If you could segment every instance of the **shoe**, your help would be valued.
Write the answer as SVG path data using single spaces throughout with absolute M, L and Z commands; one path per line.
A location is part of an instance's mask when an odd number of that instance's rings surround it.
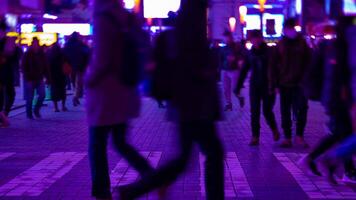
M 337 168 L 337 166 L 331 159 L 327 157 L 328 158 L 325 158 L 322 162 L 322 163 L 325 167 L 327 170 L 327 180 L 332 184 L 337 185 L 338 183 L 335 178 L 335 175 L 334 175 Z
M 281 148 L 291 148 L 292 147 L 292 143 L 291 139 L 285 139 L 280 145 Z
M 228 104 L 226 104 L 224 110 L 225 111 L 232 111 L 232 104 L 230 103 Z
M 41 114 L 40 114 L 39 110 L 35 110 L 34 113 L 35 117 L 38 118 L 42 118 Z
M 273 134 L 273 140 L 276 142 L 280 140 L 280 131 L 279 133 L 278 129 L 274 129 L 276 130 L 272 130 Z
M 78 98 L 73 98 L 73 106 L 75 107 L 81 104 L 80 103 L 80 102 Z
M 54 112 L 60 112 L 60 110 L 59 109 L 55 109 Z
M 129 186 L 127 185 L 123 185 L 125 186 L 120 186 L 116 188 L 115 189 L 119 195 L 119 199 L 122 200 L 134 200 L 134 198 L 130 196 Z
M 63 107 L 62 110 L 63 112 L 67 112 L 68 111 L 67 107 Z
M 309 148 L 309 146 L 306 142 L 303 137 L 299 136 L 297 136 L 295 140 L 295 143 L 298 145 L 303 147 L 304 148 Z
M 7 116 L 6 116 L 4 112 L 0 112 L 0 119 L 2 123 L 2 127 L 6 127 L 5 128 L 11 125 L 10 124 L 10 123 Z
M 27 114 L 26 117 L 27 115 L 27 119 L 33 120 L 34 118 L 32 114 Z
M 345 173 L 342 180 L 344 182 L 356 184 L 356 170 L 351 170 L 353 171 L 345 172 Z
M 322 176 L 321 172 L 319 171 L 314 159 L 313 159 L 309 157 L 311 156 L 307 155 L 303 157 L 298 161 L 298 165 L 299 165 L 303 168 L 308 169 L 308 172 L 310 172 L 314 175 L 318 176 Z
M 259 138 L 255 137 L 253 137 L 250 142 L 249 145 L 250 146 L 258 146 L 259 144 Z
M 243 108 L 245 105 L 245 101 L 244 97 L 238 97 L 239 103 L 241 108 Z
M 166 199 L 169 186 L 167 185 L 165 185 L 163 186 L 158 189 L 158 199 L 161 200 L 162 200 Z

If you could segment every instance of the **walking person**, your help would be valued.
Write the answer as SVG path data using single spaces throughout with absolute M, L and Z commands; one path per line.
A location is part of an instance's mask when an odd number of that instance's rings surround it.
M 49 68 L 51 79 L 50 85 L 51 87 L 51 98 L 54 104 L 54 110 L 55 112 L 59 112 L 58 104 L 61 100 L 62 106 L 62 111 L 66 111 L 68 110 L 66 106 L 66 75 L 64 69 L 65 65 L 67 64 L 65 60 L 65 56 L 61 48 L 58 43 L 55 43 L 49 50 L 47 55 L 49 64 Z
M 80 36 L 78 32 L 74 32 L 70 37 L 70 38 L 66 44 L 65 43 L 64 51 L 66 58 L 67 62 L 68 62 L 72 69 L 72 80 L 70 80 L 75 82 L 74 87 L 75 90 L 73 100 L 72 99 L 73 103 L 74 106 L 78 106 L 80 104 L 80 100 L 83 96 L 83 89 L 84 91 L 83 82 L 83 78 L 84 74 L 89 62 L 90 58 L 90 49 L 82 40 L 81 42 Z
M 94 38 L 93 59 L 91 64 L 87 70 L 85 78 L 86 90 L 86 110 L 89 129 L 89 155 L 92 184 L 92 196 L 98 199 L 111 199 L 111 193 L 107 151 L 108 139 L 111 134 L 114 146 L 118 153 L 127 160 L 129 164 L 143 176 L 150 173 L 153 169 L 145 158 L 138 153 L 134 147 L 127 143 L 127 136 L 129 132 L 129 122 L 134 118 L 139 116 L 140 104 L 140 100 L 137 80 L 127 80 L 137 75 L 133 63 L 127 64 L 129 62 L 136 62 L 130 58 L 140 59 L 138 53 L 127 58 L 125 55 L 129 50 L 124 48 L 134 48 L 134 46 L 129 47 L 124 45 L 133 38 L 126 33 L 133 27 L 137 28 L 134 30 L 142 30 L 138 23 L 131 14 L 123 8 L 122 4 L 115 0 L 96 0 L 94 3 Z
M 263 113 L 267 123 L 272 130 L 274 142 L 280 140 L 280 133 L 279 133 L 273 109 L 275 102 L 276 97 L 275 93 L 270 94 L 268 86 L 268 71 L 270 55 L 270 49 L 264 41 L 262 34 L 259 30 L 254 30 L 250 32 L 250 40 L 253 46 L 246 62 L 241 71 L 237 86 L 235 90 L 235 94 L 239 96 L 241 89 L 249 71 L 251 70 L 250 86 L 249 90 L 250 95 L 251 117 L 252 138 L 250 144 L 252 146 L 259 145 L 260 131 L 260 124 L 261 104 L 263 109 Z
M 15 43 L 16 38 L 6 37 L 6 24 L 0 25 L 0 120 L 1 126 L 5 127 L 9 126 L 8 116 L 12 107 L 14 103 L 16 94 L 15 89 L 15 82 L 16 70 L 18 70 L 18 66 L 20 58 L 21 51 Z
M 179 127 L 179 152 L 178 157 L 169 162 L 151 174 L 134 183 L 119 188 L 120 197 L 127 200 L 134 199 L 158 188 L 165 187 L 171 184 L 185 171 L 191 157 L 194 143 L 199 145 L 201 151 L 205 158 L 205 185 L 206 196 L 208 200 L 224 200 L 224 153 L 221 141 L 216 130 L 215 123 L 220 117 L 219 98 L 216 81 L 217 68 L 206 58 L 211 58 L 208 42 L 206 36 L 206 11 L 207 1 L 185 1 L 179 14 L 178 13 L 176 29 L 165 33 L 162 38 L 158 38 L 156 49 L 157 61 L 157 73 L 161 73 L 162 77 L 154 77 L 158 83 L 153 88 L 157 87 L 156 97 L 167 99 L 169 119 L 175 121 Z
M 232 33 L 230 31 L 226 30 L 224 33 L 224 37 L 226 45 L 226 46 L 221 49 L 222 69 L 221 68 L 223 84 L 223 88 L 225 100 L 225 106 L 224 111 L 232 111 L 233 108 L 232 103 L 232 94 L 235 86 L 236 86 L 240 71 L 244 60 L 243 59 L 239 54 L 239 50 L 238 46 L 234 41 Z M 244 98 L 238 95 L 238 99 L 241 107 L 244 106 Z
M 40 46 L 38 38 L 34 37 L 32 43 L 27 52 L 24 54 L 22 62 L 22 69 L 24 78 L 25 86 L 26 111 L 27 119 L 33 119 L 33 113 L 37 118 L 41 118 L 40 110 L 42 106 L 43 102 L 45 98 L 45 83 L 44 78 L 48 83 L 50 81 L 49 74 L 49 69 L 47 59 L 43 48 Z M 35 91 L 38 96 L 36 104 L 33 110 L 33 102 Z
M 331 133 L 321 139 L 318 145 L 302 160 L 313 174 L 320 176 L 322 175 L 317 166 L 316 162 L 318 158 L 337 144 L 347 141 L 332 157 L 338 154 L 343 154 L 348 155 L 352 152 L 353 134 L 353 119 L 350 110 L 354 112 L 351 105 L 354 103 L 355 92 L 353 87 L 355 71 L 352 66 L 352 62 L 348 62 L 347 57 L 353 57 L 349 53 L 347 49 L 353 49 L 355 42 L 354 35 L 350 34 L 349 42 L 342 36 L 346 33 L 342 33 L 338 39 L 326 40 L 319 44 L 315 56 L 315 61 L 312 66 L 314 73 L 309 73 L 305 82 L 306 93 L 311 95 L 320 94 L 320 100 L 329 118 L 328 126 Z M 343 156 L 343 161 L 345 173 L 345 180 L 356 182 L 356 168 L 352 156 Z M 332 183 L 336 183 L 333 173 L 334 169 L 330 168 L 329 179 Z M 333 30 L 329 28 L 329 31 L 333 31 L 336 36 L 336 29 Z M 316 90 L 311 90 L 311 88 L 319 88 Z M 315 85 L 320 87 L 313 87 Z
M 269 78 L 270 84 L 269 84 L 271 92 L 277 88 L 280 93 L 280 102 L 282 122 L 282 126 L 285 138 L 280 147 L 287 148 L 292 147 L 292 125 L 291 114 L 293 109 L 295 109 L 296 123 L 296 138 L 295 140 L 296 144 L 306 147 L 308 146 L 304 139 L 304 132 L 307 121 L 308 105 L 308 101 L 303 92 L 301 84 L 305 74 L 305 70 L 309 64 L 310 56 L 310 50 L 305 40 L 302 35 L 298 33 L 295 29 L 296 24 L 294 19 L 287 19 L 284 24 L 284 35 L 281 41 L 277 45 L 274 56 L 271 60 L 269 71 Z

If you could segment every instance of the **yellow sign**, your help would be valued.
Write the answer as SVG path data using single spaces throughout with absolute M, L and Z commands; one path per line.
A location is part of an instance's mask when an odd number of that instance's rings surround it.
M 267 0 L 258 0 L 258 2 L 260 6 L 260 11 L 263 12 L 264 12 L 265 8 L 265 4 Z
M 19 38 L 15 41 L 18 43 L 20 42 L 23 45 L 31 46 L 32 44 L 33 38 L 36 37 L 39 39 L 39 42 L 41 46 L 45 45 L 46 46 L 50 46 L 54 44 L 58 40 L 57 35 L 56 33 L 45 33 L 41 32 L 25 33 L 21 33 L 21 34 L 14 32 L 11 32 L 7 33 L 8 38 L 9 37 L 17 37 Z

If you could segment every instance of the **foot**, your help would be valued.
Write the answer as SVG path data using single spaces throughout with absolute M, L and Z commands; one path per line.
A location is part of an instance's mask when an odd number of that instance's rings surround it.
M 28 119 L 33 120 L 34 118 L 32 114 L 30 116 L 28 113 L 27 118 Z
M 57 108 L 58 109 L 54 109 L 54 112 L 59 112 L 61 111 Z
M 34 111 L 34 114 L 36 118 L 42 118 L 41 114 L 40 114 L 39 110 L 35 110 L 37 111 Z
M 258 146 L 259 144 L 259 138 L 255 137 L 253 137 L 250 142 L 249 145 L 250 146 Z
M 283 141 L 282 142 L 280 145 L 281 148 L 291 148 L 292 146 L 292 140 L 290 139 L 286 139 Z
M 273 134 L 273 140 L 276 142 L 280 140 L 280 131 L 279 133 L 278 129 L 274 129 L 276 130 L 272 130 Z
M 73 98 L 73 106 L 75 106 L 75 107 L 81 104 L 80 103 L 80 102 L 78 98 Z
M 67 107 L 63 107 L 62 110 L 64 112 L 68 111 Z
M 159 200 L 163 200 L 166 199 L 167 195 L 168 187 L 168 185 L 165 185 L 161 187 L 158 189 L 158 198 Z
M 356 170 L 351 170 L 353 171 L 345 172 L 345 174 L 343 178 L 343 182 L 354 183 L 356 183 Z
M 306 162 L 308 168 L 314 175 L 318 176 L 322 176 L 322 175 L 317 166 L 315 162 L 315 160 L 314 160 L 309 157 L 305 158 L 308 160 L 306 160 L 307 164 Z
M 303 137 L 299 136 L 297 136 L 295 140 L 296 144 L 303 147 L 304 148 L 308 148 L 309 146 L 306 142 Z
M 225 111 L 232 111 L 232 104 L 230 103 L 228 104 L 226 104 L 224 110 Z
M 329 158 L 325 158 L 322 162 L 322 163 L 325 167 L 327 170 L 327 180 L 332 184 L 337 185 L 338 183 L 335 178 L 335 175 L 334 175 L 337 168 L 336 164 Z
M 120 200 L 132 200 L 135 198 L 131 197 L 130 196 L 129 186 L 125 185 L 124 186 L 120 186 L 115 189 L 118 193 L 119 197 Z
M 240 107 L 243 108 L 245 105 L 245 101 L 244 97 L 238 97 Z
M 0 112 L 0 120 L 2 123 L 2 127 L 7 127 L 11 124 L 10 123 L 7 116 L 6 116 L 4 112 Z

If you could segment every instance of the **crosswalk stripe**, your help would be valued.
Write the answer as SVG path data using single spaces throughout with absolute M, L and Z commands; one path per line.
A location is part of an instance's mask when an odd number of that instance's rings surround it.
M 86 156 L 86 153 L 66 152 L 59 152 L 50 154 L 47 158 L 42 160 L 35 165 L 31 168 L 22 173 L 7 183 L 0 187 L 0 196 L 38 196 L 47 189 L 54 183 L 63 176 L 67 173 L 80 161 Z
M 5 153 L 0 153 L 0 161 L 5 159 L 15 154 L 16 153 L 11 152 L 7 152 Z
M 288 153 L 274 153 L 274 155 L 280 162 L 290 173 L 302 189 L 308 196 L 309 198 L 314 199 L 356 199 L 356 192 L 355 192 L 344 184 L 340 182 L 337 186 L 333 185 L 326 180 L 325 177 L 320 177 L 311 175 L 307 175 L 303 170 L 299 168 L 296 162 L 306 154 Z
M 227 152 L 225 162 L 225 196 L 229 198 L 250 198 L 254 196 L 252 192 L 244 172 L 235 152 Z M 200 183 L 202 196 L 205 196 L 205 181 L 204 177 L 205 167 L 204 163 L 205 159 L 203 155 L 201 154 L 199 155 L 200 167 Z
M 111 187 L 116 187 L 120 185 L 123 185 L 128 184 L 137 180 L 138 176 L 139 176 L 136 170 L 135 170 L 131 167 L 129 165 L 126 160 L 122 159 L 121 159 L 112 171 L 110 176 L 111 180 Z M 156 168 L 161 158 L 162 152 L 141 152 L 139 153 L 147 159 L 148 159 L 151 165 Z

